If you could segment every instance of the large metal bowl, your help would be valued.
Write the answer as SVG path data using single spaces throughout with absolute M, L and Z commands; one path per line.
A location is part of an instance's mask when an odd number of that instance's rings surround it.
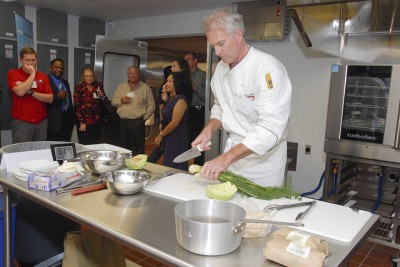
M 88 171 L 94 174 L 99 174 L 120 169 L 125 165 L 125 158 L 131 157 L 130 153 L 106 150 L 97 150 L 93 151 L 89 151 L 80 153 L 79 155 L 82 166 Z
M 146 172 L 130 170 L 117 170 L 115 171 L 107 172 L 101 175 L 101 178 L 107 181 L 108 186 L 111 191 L 116 194 L 125 195 L 134 194 L 140 191 L 144 186 L 144 182 L 150 179 L 151 175 Z

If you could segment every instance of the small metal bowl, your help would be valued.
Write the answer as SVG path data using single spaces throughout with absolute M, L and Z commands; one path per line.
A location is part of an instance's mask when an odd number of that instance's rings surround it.
M 125 164 L 125 158 L 131 157 L 131 154 L 122 152 L 106 150 L 98 150 L 94 151 L 89 151 L 80 153 L 79 155 L 82 166 L 88 171 L 94 174 L 101 174 L 110 171 L 121 169 Z
M 144 182 L 150 179 L 151 175 L 146 172 L 130 170 L 117 170 L 115 171 L 108 172 L 101 174 L 101 178 L 107 181 L 108 187 L 112 192 L 116 194 L 125 195 L 134 194 L 140 191 L 144 186 Z

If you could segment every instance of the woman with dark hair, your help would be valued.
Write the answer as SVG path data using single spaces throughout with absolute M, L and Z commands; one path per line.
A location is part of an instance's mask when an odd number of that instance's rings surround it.
M 186 124 L 188 116 L 188 110 L 189 104 L 185 94 L 192 85 L 190 79 L 187 79 L 186 73 L 178 72 L 173 72 L 168 76 L 166 86 L 165 84 L 165 89 L 169 96 L 165 103 L 162 113 L 162 129 L 159 134 L 155 139 L 156 146 L 160 146 L 163 141 L 164 153 L 163 165 L 183 170 L 188 170 L 188 162 L 178 163 L 173 163 L 174 158 L 188 149 L 189 143 L 189 139 L 188 130 Z
M 182 72 L 191 84 L 191 73 L 190 68 L 187 62 L 184 58 L 180 58 L 182 59 L 177 59 L 172 62 L 171 70 L 173 73 L 178 72 Z M 185 88 L 185 92 L 183 92 L 185 95 L 188 101 L 189 105 L 190 106 L 192 99 L 193 93 L 193 89 L 192 85 L 189 87 Z
M 90 144 L 98 144 L 100 140 L 101 120 L 101 102 L 107 100 L 102 84 L 96 81 L 93 69 L 90 67 L 83 67 L 80 83 L 75 88 L 73 96 L 76 111 L 77 129 L 78 138 L 80 143 L 85 145 Z

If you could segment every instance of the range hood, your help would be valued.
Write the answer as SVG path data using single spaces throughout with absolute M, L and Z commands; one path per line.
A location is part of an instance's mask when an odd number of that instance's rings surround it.
M 298 29 L 301 36 L 307 47 L 351 61 L 368 62 L 374 62 L 381 61 L 385 63 L 390 62 L 400 62 L 400 0 L 361 0 L 357 1 L 345 0 L 340 1 L 324 0 L 286 0 L 287 7 Z

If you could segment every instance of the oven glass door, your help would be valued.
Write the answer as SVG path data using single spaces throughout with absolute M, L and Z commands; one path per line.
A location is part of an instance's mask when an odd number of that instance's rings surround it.
M 341 132 L 341 139 L 381 144 L 383 143 L 387 113 L 390 88 L 390 82 L 392 70 L 392 66 L 348 66 L 347 70 L 343 110 L 343 114 Z

